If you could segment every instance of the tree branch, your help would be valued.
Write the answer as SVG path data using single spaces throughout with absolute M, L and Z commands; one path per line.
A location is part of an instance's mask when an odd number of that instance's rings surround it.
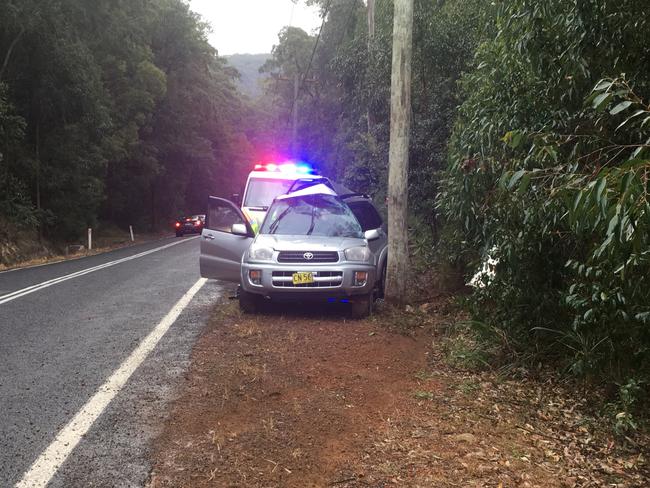
M 25 28 L 26 27 L 22 26 L 17 36 L 13 40 L 10 45 L 5 56 L 2 66 L 0 69 L 0 80 L 2 80 L 3 75 L 6 69 L 11 56 L 14 49 L 20 39 L 25 32 Z

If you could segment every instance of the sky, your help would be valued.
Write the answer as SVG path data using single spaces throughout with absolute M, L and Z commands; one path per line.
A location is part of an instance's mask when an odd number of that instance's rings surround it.
M 190 8 L 199 14 L 212 25 L 212 32 L 209 37 L 209 41 L 218 51 L 220 55 L 227 55 L 239 53 L 270 53 L 273 45 L 278 43 L 278 32 L 285 26 L 290 25 L 302 28 L 309 33 L 320 26 L 321 21 L 317 7 L 307 7 L 302 0 L 297 0 L 295 4 L 290 0 L 190 0 Z

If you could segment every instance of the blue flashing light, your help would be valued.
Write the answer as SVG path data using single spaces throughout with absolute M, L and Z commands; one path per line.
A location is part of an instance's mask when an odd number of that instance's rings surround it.
M 340 299 L 341 304 L 342 303 L 347 303 L 345 304 L 349 303 L 349 299 L 343 298 L 345 299 Z
M 327 298 L 328 303 L 335 303 L 337 302 L 336 298 Z
M 313 173 L 315 172 L 313 168 L 310 165 L 303 163 L 296 165 L 296 172 L 303 174 L 308 174 Z

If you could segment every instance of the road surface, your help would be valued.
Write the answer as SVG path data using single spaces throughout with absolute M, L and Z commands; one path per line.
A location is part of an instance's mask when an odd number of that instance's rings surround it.
M 71 487 L 82 486 L 143 486 L 149 474 L 148 447 L 166 413 L 166 407 L 183 376 L 191 347 L 221 289 L 217 283 L 199 281 L 198 262 L 198 238 L 170 238 L 76 260 L 0 273 L 0 487 L 14 486 L 22 480 L 23 486 Z M 78 417 L 86 423 L 86 430 L 80 427 Z

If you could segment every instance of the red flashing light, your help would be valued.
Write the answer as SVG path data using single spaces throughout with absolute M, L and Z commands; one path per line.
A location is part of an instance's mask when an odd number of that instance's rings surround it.
M 175 224 L 175 228 L 176 226 L 177 228 L 181 226 L 180 222 L 176 222 Z

